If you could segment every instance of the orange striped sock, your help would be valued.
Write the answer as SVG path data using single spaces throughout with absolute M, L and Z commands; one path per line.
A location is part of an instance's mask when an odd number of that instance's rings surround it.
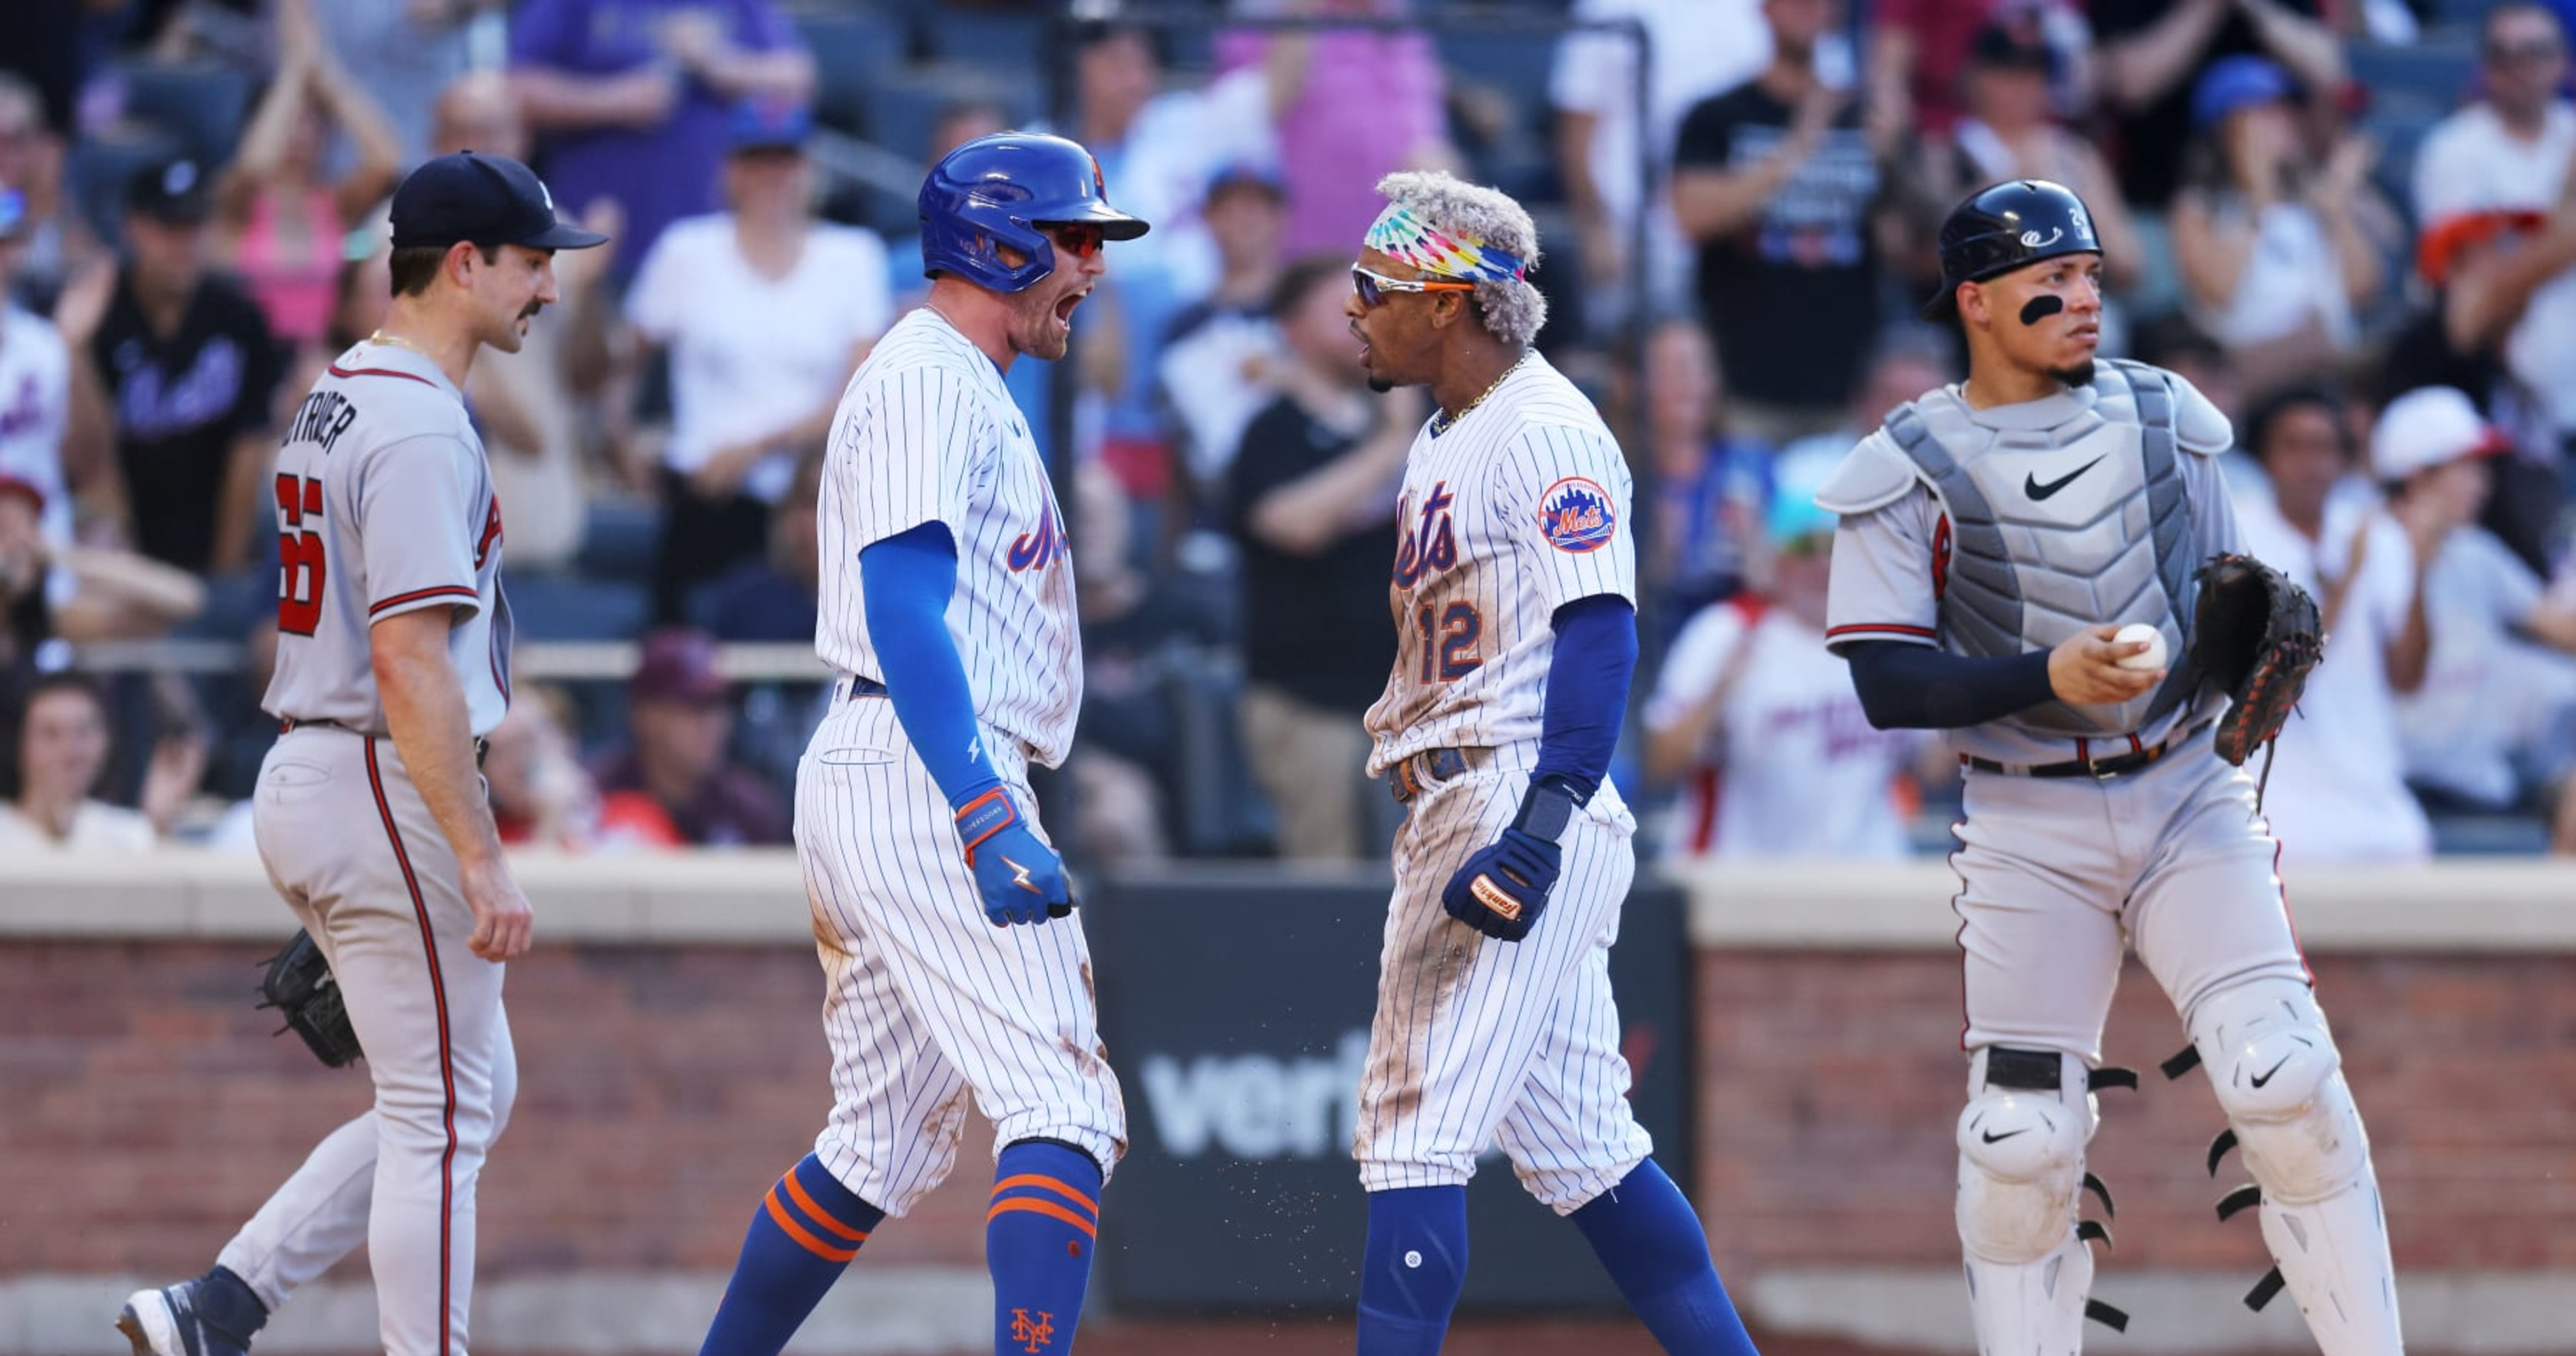
M 1022 1141 L 1005 1148 L 997 1163 L 996 1183 L 987 1220 L 987 1258 L 996 1293 L 996 1351 L 1044 1356 L 1069 1349 L 1085 1294 L 1097 1233 L 1102 1172 L 1086 1153 L 1054 1141 Z

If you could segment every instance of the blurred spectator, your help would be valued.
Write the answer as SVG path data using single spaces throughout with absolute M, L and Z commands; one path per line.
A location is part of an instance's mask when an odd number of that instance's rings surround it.
M 2426 498 L 2402 518 L 2382 511 L 2375 496 L 2349 482 L 2355 460 L 2336 399 L 2314 388 L 2293 388 L 2270 397 L 2249 417 L 2243 437 L 2271 481 L 2272 498 L 2250 497 L 2237 506 L 2247 551 L 2298 581 L 2317 599 L 2331 644 L 2304 689 L 2300 718 L 2287 723 L 2268 771 L 2262 807 L 2285 851 L 2300 863 L 2373 860 L 2414 861 L 2430 857 L 2429 821 L 2406 787 L 2394 699 L 2421 687 L 2431 640 L 2422 582 L 2431 547 L 2460 522 L 2457 503 Z
M 1698 247 L 1696 289 L 1730 383 L 1730 414 L 1740 431 L 1774 446 L 1837 423 L 1879 323 L 1879 279 L 1873 217 L 1883 187 L 1878 162 L 1850 91 L 1828 86 L 1816 68 L 1817 43 L 1840 24 L 1841 0 L 1763 0 L 1776 55 L 1762 74 L 1741 87 L 1697 104 L 1681 124 L 1672 202 L 1680 228 Z
M 603 248 L 558 253 L 552 261 L 566 323 L 532 326 L 518 354 L 506 362 L 477 363 L 469 374 L 466 392 L 488 455 L 508 532 L 513 570 L 553 570 L 571 567 L 586 539 L 589 501 L 584 440 L 595 432 L 598 399 L 608 376 L 609 320 L 615 308 L 603 294 L 609 271 L 623 250 L 623 223 L 616 200 L 601 197 L 582 216 L 583 226 L 611 237 Z M 478 71 L 459 78 L 438 95 L 431 152 L 441 154 L 472 149 L 524 160 L 529 139 L 510 83 L 496 72 Z M 382 271 L 381 254 L 365 265 L 371 274 Z M 385 299 L 369 297 L 380 316 Z
M 668 623 L 686 619 L 688 589 L 763 551 L 774 505 L 786 494 L 800 451 L 822 445 L 843 385 L 892 318 L 883 245 L 872 232 L 815 220 L 813 171 L 802 147 L 811 123 L 803 105 L 755 99 L 736 111 L 724 179 L 728 212 L 677 222 L 654 244 L 626 298 L 626 315 L 645 345 L 670 349 L 673 423 L 658 472 L 664 513 L 653 588 L 655 620 Z
M 2381 414 L 2372 438 L 2373 475 L 2391 487 L 2392 511 L 2402 522 L 2416 516 L 2463 522 L 2437 539 L 2424 583 L 2428 613 L 2435 618 L 2425 682 L 2397 703 L 2408 781 L 2434 801 L 2490 812 L 2510 810 L 2524 802 L 2526 791 L 2561 784 L 2576 753 L 2576 633 L 2576 601 L 2548 596 L 2543 580 L 2490 533 L 2467 522 L 2490 491 L 2492 458 L 2511 449 L 2504 435 L 2481 419 L 2466 395 L 2450 388 L 2428 387 L 2403 394 Z
M 198 575 L 147 559 L 122 548 L 88 546 L 55 534 L 43 524 L 50 508 L 43 490 L 0 469 L 0 616 L 5 616 L 14 640 L 0 646 L 0 654 L 31 660 L 45 641 L 58 637 L 72 643 L 158 635 L 204 608 L 207 590 Z
M 96 20 L 95 11 L 114 6 L 107 0 L 17 0 L 8 7 L 8 42 L 0 47 L 0 85 L 26 91 L 36 124 L 66 135 L 75 125 L 78 98 L 86 76 L 84 28 Z M 15 180 L 11 166 L 0 162 L 0 180 Z M 0 138 L 5 138 L 6 126 L 0 126 Z
M 2094 85 L 2090 28 L 2079 5 L 2062 0 L 1876 0 L 1869 12 L 1868 96 L 1872 123 L 1900 131 L 1908 129 L 1933 138 L 1949 137 L 1962 117 L 1975 115 L 1973 96 L 1963 90 L 1990 30 L 2002 29 L 2042 53 L 2039 116 L 2081 120 L 2090 112 Z M 2061 179 L 2078 190 L 2098 215 L 2102 202 L 2088 187 Z
M 1082 737 L 1063 770 L 1079 812 L 1070 826 L 1074 854 L 1107 865 L 1146 865 L 1171 856 L 1163 786 L 1179 785 L 1185 756 L 1177 715 L 1192 668 L 1191 653 L 1203 649 L 1211 628 L 1156 577 L 1140 569 L 1130 543 L 1134 514 L 1116 479 L 1097 461 L 1085 461 L 1073 468 L 1070 535 L 1085 545 L 1075 556 L 1083 655 Z
M 1596 24 L 1638 23 L 1645 31 L 1648 64 L 1641 71 L 1635 37 L 1615 30 L 1572 31 L 1559 44 L 1548 94 L 1557 114 L 1557 163 L 1577 230 L 1577 255 L 1585 286 L 1583 316 L 1594 337 L 1610 337 L 1642 300 L 1675 295 L 1687 286 L 1689 261 L 1667 194 L 1678 127 L 1690 107 L 1756 76 L 1771 60 L 1771 33 L 1756 0 L 1576 0 L 1571 21 Z M 1642 297 L 1630 296 L 1627 273 L 1641 211 L 1646 217 Z M 1641 82 L 1651 104 L 1640 132 L 1638 94 Z
M 2328 96 L 2340 90 L 2346 74 L 2339 39 L 2320 19 L 2324 0 L 2091 0 L 2090 15 L 2097 42 L 2103 100 L 2118 115 L 2116 149 L 2121 181 L 2131 203 L 2161 212 L 2183 183 L 2185 149 L 2193 142 L 2195 85 L 2209 64 L 2232 55 L 2266 55 L 2296 75 L 2299 86 Z
M 2499 492 L 2491 496 L 2482 521 L 2538 573 L 2550 571 L 2560 536 L 2562 447 L 2542 395 L 2524 382 L 2508 359 L 2508 348 L 2534 297 L 2576 265 L 2576 173 L 2562 173 L 2556 199 L 2546 214 L 2512 209 L 2466 213 L 2430 223 L 2418 244 L 2417 266 L 2434 289 L 2428 306 L 2417 312 L 2389 344 L 2379 387 L 2385 396 L 2426 385 L 2453 386 L 2469 395 L 2486 419 L 2510 436 L 2518 453 L 2494 467 Z M 2564 377 L 2564 351 L 2542 355 L 2545 369 Z
M 391 129 L 399 166 L 413 166 L 439 152 L 432 149 L 436 104 L 442 91 L 469 71 L 469 29 L 479 14 L 505 12 L 507 0 L 281 0 L 281 16 L 286 2 L 310 4 L 328 48 L 356 86 L 372 95 Z M 473 149 L 525 159 L 494 144 L 477 144 Z
M 1158 379 L 1163 403 L 1171 409 L 1187 466 L 1197 486 L 1221 483 L 1247 425 L 1276 393 L 1270 369 L 1277 360 L 1281 340 L 1272 317 L 1274 294 L 1287 268 L 1279 247 L 1285 219 L 1283 187 L 1274 172 L 1236 165 L 1222 172 L 1211 186 L 1202 212 L 1219 249 L 1221 266 L 1216 290 L 1178 315 L 1161 350 Z
M 627 223 L 614 276 L 622 282 L 671 223 L 716 209 L 718 171 L 726 156 L 728 121 L 738 103 L 753 98 L 801 104 L 812 97 L 815 67 L 773 0 L 723 0 L 685 4 L 664 0 L 521 0 L 511 18 L 511 77 L 530 125 L 547 138 L 544 166 L 562 208 L 580 214 L 603 196 L 620 203 Z
M 1404 457 L 1428 412 L 1417 388 L 1372 397 L 1356 357 L 1343 307 L 1350 290 L 1346 257 L 1317 255 L 1293 265 L 1275 291 L 1274 308 L 1289 354 L 1279 374 L 1280 397 L 1251 421 L 1231 471 L 1230 527 L 1240 546 L 1245 683 L 1240 724 L 1251 767 L 1278 813 L 1280 855 L 1298 860 L 1355 859 L 1374 848 L 1363 834 L 1367 739 L 1360 719 L 1385 687 L 1396 646 L 1384 619 L 1388 554 Z
M 1765 515 L 1764 587 L 1702 609 L 1685 625 L 1666 659 L 1644 714 L 1647 775 L 1652 781 L 1683 786 L 1680 821 L 1666 840 L 1666 858 L 1733 857 L 1887 860 L 1908 855 L 1909 839 L 1896 794 L 1898 781 L 1931 743 L 1922 732 L 1872 728 L 1844 663 L 1825 647 L 1827 580 L 1836 519 L 1812 500 L 1845 452 L 1812 445 L 1780 456 L 1776 492 Z
M 112 436 L 105 413 L 96 400 L 75 401 L 72 352 L 52 323 L 15 305 L 8 290 L 32 228 L 26 199 L 5 180 L 0 180 L 0 477 L 12 477 L 32 487 L 45 503 L 45 533 L 54 544 L 69 544 L 76 528 L 74 498 L 112 511 L 115 501 Z
M 68 124 L 48 125 L 45 106 L 35 87 L 16 75 L 0 71 L 0 181 L 24 195 L 19 256 L 13 268 L 14 276 L 0 288 L 0 301 L 12 294 L 31 307 L 48 310 L 67 280 L 103 256 L 104 247 L 94 239 L 69 188 L 65 173 L 66 139 L 58 129 Z
M 1762 497 L 1773 450 L 1768 445 L 1735 436 L 1727 420 L 1725 388 L 1715 349 L 1703 325 L 1683 315 L 1659 322 L 1647 336 L 1644 358 L 1646 380 L 1645 443 L 1654 464 L 1655 521 L 1647 540 L 1653 552 L 1643 571 L 1648 589 L 1661 603 L 1645 613 L 1648 623 L 1670 628 L 1743 585 L 1748 554 L 1758 535 Z
M 1884 344 L 1871 357 L 1843 419 L 1835 428 L 1798 440 L 1780 450 L 1781 461 L 1804 454 L 1800 466 L 1813 466 L 1813 458 L 1828 456 L 1839 460 L 1882 424 L 1896 408 L 1955 380 L 1955 375 L 1944 355 L 1926 342 Z M 1775 476 L 1763 503 L 1770 504 L 1789 489 L 1785 464 Z
M 54 666 L 67 656 L 48 650 L 54 634 L 48 593 L 47 544 L 40 524 L 45 504 L 41 493 L 25 482 L 0 476 L 0 718 L 19 710 L 25 693 L 42 668 Z
M 601 843 L 668 847 L 782 844 L 789 841 L 789 818 L 777 794 L 755 775 L 729 761 L 727 752 L 733 726 L 730 684 L 718 673 L 716 641 L 694 628 L 662 628 L 645 636 L 640 663 L 627 688 L 632 744 L 594 764 L 593 777 L 601 796 L 599 834 Z
M 15 853 L 55 850 L 90 853 L 131 853 L 151 850 L 159 836 L 153 821 L 142 812 L 95 800 L 93 793 L 106 768 L 110 749 L 108 709 L 104 692 L 86 675 L 56 672 L 34 682 L 16 719 L 10 768 L 15 782 L 11 799 L 0 803 L 0 850 Z
M 2195 88 L 2191 108 L 2194 139 L 2171 220 L 2173 253 L 2196 321 L 2222 345 L 2250 390 L 2315 373 L 2352 348 L 2360 336 L 2355 311 L 2379 290 L 2384 272 L 2378 235 L 2394 235 L 2393 222 L 2367 181 L 2378 150 L 2368 139 L 2347 132 L 2318 167 L 2303 144 L 2287 72 L 2263 56 L 2230 56 L 2208 67 Z
M 68 287 L 54 317 L 76 358 L 97 375 L 113 408 L 128 541 L 147 556 L 193 571 L 227 573 L 253 564 L 253 534 L 263 522 L 273 450 L 269 435 L 272 393 L 284 368 L 259 307 L 232 281 L 208 270 L 209 185 L 196 161 L 176 157 L 145 166 L 128 183 L 124 223 L 128 257 L 116 271 L 94 270 Z
M 499 839 L 504 845 L 579 850 L 592 845 L 600 809 L 598 790 L 578 761 L 573 744 L 555 715 L 552 692 L 523 686 L 515 695 L 502 722 L 490 732 L 483 773 Z
M 1933 198 L 1946 205 L 1998 181 L 2019 178 L 2046 179 L 2072 188 L 2089 208 L 2110 288 L 2122 291 L 2137 281 L 2146 263 L 2141 243 L 2107 164 L 2093 145 L 2060 122 L 2051 97 L 2052 74 L 2071 59 L 2044 38 L 2045 17 L 2059 12 L 2024 9 L 1978 30 L 1964 52 L 1958 82 L 1963 101 L 1927 158 Z M 2105 340 L 2113 352 L 2122 347 L 2114 340 Z
M 215 198 L 222 252 L 259 305 L 276 340 L 289 347 L 318 347 L 329 324 L 347 233 L 368 219 L 389 194 L 402 165 L 400 146 L 380 107 L 324 47 L 303 0 L 290 0 L 279 8 L 280 61 L 243 134 L 234 158 L 217 183 Z M 347 134 L 357 150 L 355 165 L 335 178 L 325 175 L 324 156 L 334 130 Z
M 819 607 L 819 546 L 816 513 L 824 458 L 818 451 L 801 458 L 789 490 L 773 509 L 765 554 L 741 561 L 693 593 L 691 612 L 694 624 L 727 641 L 812 643 L 816 639 Z
M 1381 206 L 1373 187 L 1383 175 L 1405 168 L 1444 167 L 1454 163 L 1443 103 L 1445 80 L 1434 45 L 1426 32 L 1327 27 L 1319 30 L 1233 31 L 1219 34 L 1215 50 L 1219 72 L 1258 67 L 1263 73 L 1290 210 L 1282 249 L 1292 258 L 1319 251 L 1352 251 Z M 1376 19 L 1409 15 L 1411 0 L 1274 0 L 1237 7 L 1247 17 Z
M 2510 3 L 2488 11 L 2483 26 L 2478 85 L 2484 96 L 2447 118 L 2427 135 L 2414 160 L 2413 211 L 2429 236 L 2494 213 L 2547 214 L 2557 203 L 2576 158 L 2576 109 L 2560 94 L 2568 74 L 2566 35 L 2555 16 L 2538 4 Z M 2506 366 L 2540 399 L 2556 441 L 2576 454 L 2576 339 L 2576 272 L 2563 271 L 2535 288 L 2502 346 Z

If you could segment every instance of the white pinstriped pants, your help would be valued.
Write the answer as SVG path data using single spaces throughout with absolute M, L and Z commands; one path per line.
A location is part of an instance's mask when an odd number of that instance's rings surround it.
M 1526 772 L 1493 768 L 1451 778 L 1416 797 L 1394 847 L 1395 887 L 1384 939 L 1380 985 L 1354 1145 L 1363 1185 L 1369 1191 L 1466 1183 L 1482 1150 L 1499 1141 L 1526 1190 L 1564 1216 L 1615 1185 L 1653 1151 L 1627 1100 L 1630 1081 L 1607 965 L 1634 872 L 1633 823 L 1609 787 L 1573 819 L 1562 841 L 1562 870 L 1540 923 L 1517 944 L 1486 937 L 1444 912 L 1439 895 L 1457 868 L 1511 824 Z
M 833 1056 L 834 1109 L 816 1141 L 816 1155 L 844 1186 L 891 1217 L 901 1217 L 952 1170 L 968 1093 L 996 1130 L 996 1149 L 1027 1138 L 1057 1139 L 1090 1152 L 1107 1176 L 1125 1150 L 1126 1126 L 1120 1089 L 1099 1036 L 1089 953 L 1079 914 L 1038 926 L 996 927 L 988 921 L 945 801 L 883 696 L 839 700 L 818 728 L 798 769 L 795 834 L 827 988 L 823 1020 Z M 1020 750 L 986 730 L 985 749 L 1042 840 Z

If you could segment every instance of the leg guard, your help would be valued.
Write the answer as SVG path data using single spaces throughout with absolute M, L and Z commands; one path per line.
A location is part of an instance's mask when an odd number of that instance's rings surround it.
M 2389 1245 L 2367 1141 L 2324 1017 L 2304 982 L 2273 978 L 2226 989 L 2204 998 L 2191 1018 L 2192 1039 L 2261 1193 L 2260 1226 L 2281 1278 L 2297 1302 L 2324 1356 L 2397 1356 L 2403 1348 Z
M 2100 1226 L 2078 1227 L 2078 1210 L 2085 1183 L 2084 1151 L 2099 1121 L 2082 1061 L 2056 1053 L 1987 1046 L 1972 1054 L 1969 1102 L 1957 1125 L 1961 1154 L 1956 1212 L 1976 1333 L 1985 1356 L 2072 1356 L 2082 1348 L 2082 1323 L 2095 1309 L 2088 1300 L 2094 1264 L 2085 1238 Z

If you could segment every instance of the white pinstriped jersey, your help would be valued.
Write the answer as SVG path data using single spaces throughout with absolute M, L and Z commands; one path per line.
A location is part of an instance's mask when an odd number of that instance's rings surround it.
M 1390 598 L 1400 645 L 1388 686 L 1365 718 L 1375 745 L 1367 768 L 1372 776 L 1420 751 L 1447 746 L 1500 748 L 1539 738 L 1556 609 L 1586 597 L 1611 593 L 1635 603 L 1636 560 L 1629 518 L 1633 482 L 1620 448 L 1591 403 L 1536 352 L 1455 425 L 1436 437 L 1427 423 L 1408 452 L 1398 515 L 1398 540 Z
M 947 525 L 958 553 L 957 589 L 946 616 L 969 682 L 977 721 L 1026 746 L 1034 762 L 1058 766 L 1069 749 L 1082 690 L 1082 665 L 1069 546 L 1045 464 L 994 363 L 940 315 L 925 305 L 894 324 L 849 382 L 836 412 L 818 510 L 822 569 L 817 651 L 834 668 L 880 681 L 885 677 L 868 634 L 857 562 L 865 547 L 931 521 Z
M 394 346 L 360 343 L 338 357 L 299 405 L 282 437 L 271 497 L 280 531 L 279 644 L 275 672 L 262 704 L 270 714 L 303 722 L 331 721 L 374 735 L 389 732 L 372 666 L 370 628 L 383 619 L 431 606 L 455 609 L 448 649 L 462 681 L 472 733 L 484 736 L 501 722 L 508 702 L 513 623 L 500 583 L 503 523 L 486 456 L 457 388 L 427 357 Z

